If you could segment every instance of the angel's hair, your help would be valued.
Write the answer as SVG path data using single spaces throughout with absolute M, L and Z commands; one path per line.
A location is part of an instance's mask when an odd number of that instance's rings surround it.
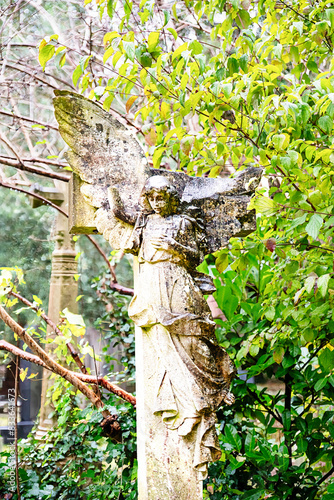
M 143 189 L 141 193 L 140 203 L 143 208 L 144 212 L 151 213 L 152 209 L 148 199 L 148 196 L 153 192 L 160 192 L 168 194 L 169 200 L 171 213 L 176 213 L 180 203 L 180 197 L 176 189 L 166 177 L 160 175 L 156 175 L 149 178 L 145 184 Z

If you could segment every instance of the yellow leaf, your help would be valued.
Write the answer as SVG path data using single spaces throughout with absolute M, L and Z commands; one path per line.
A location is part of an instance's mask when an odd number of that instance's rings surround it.
M 106 51 L 103 57 L 103 63 L 105 63 L 108 59 L 114 52 L 114 48 L 113 47 L 109 47 Z
M 28 370 L 28 366 L 27 368 L 23 370 L 22 368 L 20 371 L 20 378 L 22 382 L 24 381 L 27 375 Z
M 157 140 L 157 135 L 155 129 L 151 128 L 149 132 L 145 136 L 145 141 L 148 145 L 149 146 L 155 145 Z
M 167 118 L 168 115 L 170 110 L 170 105 L 163 101 L 161 104 L 161 110 L 160 108 L 161 115 L 163 118 Z
M 129 113 L 130 109 L 135 101 L 138 97 L 139 96 L 131 96 L 126 103 L 126 112 Z

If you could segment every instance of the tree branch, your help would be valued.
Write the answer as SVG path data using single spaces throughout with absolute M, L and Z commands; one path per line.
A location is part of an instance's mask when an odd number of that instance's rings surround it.
M 63 334 L 56 324 L 43 312 L 41 310 L 38 306 L 34 306 L 31 302 L 17 293 L 10 291 L 9 294 L 15 297 L 30 308 L 40 313 L 41 318 L 51 327 L 56 334 L 63 337 Z M 87 370 L 85 366 L 81 360 L 77 352 L 71 343 L 66 343 L 67 348 L 70 354 L 82 373 L 87 374 Z
M 53 360 L 25 330 L 8 314 L 4 308 L 0 305 L 0 317 L 4 322 L 32 351 L 36 355 L 40 358 L 49 369 L 71 383 L 74 387 L 84 394 L 96 408 L 103 408 L 103 403 L 100 398 L 77 377 L 78 376 Z
M 9 166 L 16 168 L 20 170 L 30 172 L 30 173 L 62 181 L 69 182 L 70 176 L 66 174 L 54 172 L 55 171 L 47 171 L 43 169 L 36 166 L 32 167 L 32 166 L 26 164 L 25 161 L 36 161 L 34 160 L 23 160 L 25 159 L 16 160 L 12 158 L 0 155 L 0 163 Z
M 43 197 L 35 193 L 25 190 L 14 185 L 4 183 L 0 178 L 0 186 L 2 186 L 9 189 L 12 189 L 30 196 L 37 198 L 45 204 L 51 206 L 60 212 L 65 216 L 68 217 L 68 214 L 59 207 L 50 201 Z
M 12 113 L 7 112 L 0 110 L 0 114 L 6 116 L 16 119 L 21 120 L 27 121 L 27 122 L 35 124 L 42 126 L 46 128 L 52 129 L 58 131 L 58 127 L 49 124 L 44 122 L 38 121 L 37 120 L 26 117 Z
M 35 193 L 17 187 L 13 185 L 7 184 L 0 180 L 0 186 L 15 190 L 36 198 L 43 202 L 43 203 L 52 207 L 57 210 L 61 213 L 66 217 L 68 217 L 68 214 L 58 206 L 53 203 L 45 198 Z M 110 281 L 109 284 L 110 288 L 114 290 L 123 295 L 132 296 L 134 295 L 134 290 L 131 288 L 125 287 L 119 284 L 116 279 L 116 281 Z M 111 271 L 112 276 L 116 278 L 114 271 L 110 262 L 100 246 L 90 235 L 85 235 L 94 245 L 105 261 L 108 265 L 108 267 Z
M 39 81 L 44 84 L 54 89 L 58 89 L 59 88 L 55 86 L 43 78 L 32 73 L 33 70 L 29 70 L 15 66 L 15 65 L 7 63 L 7 67 L 26 74 L 30 76 L 34 79 Z M 66 85 L 70 86 L 68 84 L 68 83 Z
M 97 377 L 93 375 L 75 373 L 75 376 L 81 380 L 90 384 L 96 384 L 100 385 L 110 392 L 127 401 L 134 406 L 136 406 L 136 398 L 131 394 L 125 391 L 116 385 L 112 383 L 108 380 L 102 377 Z M 52 371 L 50 367 L 45 364 L 39 357 L 35 355 L 22 350 L 3 340 L 0 340 L 0 350 L 4 350 L 13 354 L 20 357 L 20 358 L 40 366 L 51 371 Z

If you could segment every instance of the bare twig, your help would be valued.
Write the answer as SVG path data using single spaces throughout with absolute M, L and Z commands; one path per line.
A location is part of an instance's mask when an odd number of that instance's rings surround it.
M 60 180 L 65 182 L 69 182 L 70 176 L 66 174 L 56 172 L 49 170 L 45 170 L 36 166 L 32 166 L 28 165 L 23 159 L 17 160 L 13 158 L 8 157 L 0 155 L 0 163 L 9 166 L 16 168 L 20 170 L 30 172 L 30 173 L 53 179 Z
M 0 110 L 0 114 L 6 116 L 16 119 L 21 120 L 23 120 L 36 125 L 40 125 L 40 126 L 58 131 L 58 127 L 49 124 L 41 121 L 29 118 L 24 116 L 18 115 L 4 111 Z
M 61 213 L 66 217 L 68 217 L 68 214 L 58 206 L 53 203 L 47 199 L 37 194 L 18 187 L 12 184 L 7 184 L 0 180 L 0 186 L 15 190 L 36 198 L 40 200 L 44 204 L 51 206 L 57 210 Z M 110 288 L 118 292 L 123 295 L 134 296 L 134 290 L 130 288 L 122 286 L 118 283 L 116 279 L 116 281 L 110 281 Z M 99 252 L 107 264 L 110 270 L 112 269 L 112 276 L 116 278 L 113 268 L 108 258 L 105 254 L 102 249 L 90 235 L 85 236 L 93 243 L 95 247 Z
M 0 180 L 0 186 L 2 186 L 9 189 L 12 189 L 30 196 L 34 197 L 39 200 L 44 204 L 51 206 L 63 214 L 64 216 L 68 217 L 68 214 L 59 207 L 50 201 L 43 197 L 35 193 L 27 191 L 12 184 L 7 184 Z
M 57 88 L 59 87 L 55 86 L 43 78 L 37 75 L 32 73 L 34 70 L 22 68 L 12 64 L 7 63 L 7 67 L 24 73 L 30 76 L 34 79 L 54 89 L 59 89 Z
M 96 241 L 93 237 L 87 234 L 86 236 L 89 240 L 95 247 L 101 255 L 107 264 L 111 274 L 116 283 L 117 281 L 117 279 L 115 273 L 114 268 L 106 255 L 101 247 Z

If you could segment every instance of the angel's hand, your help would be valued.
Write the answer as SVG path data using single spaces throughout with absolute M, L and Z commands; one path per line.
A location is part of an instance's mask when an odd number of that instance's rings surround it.
M 159 250 L 172 251 L 174 250 L 177 243 L 174 239 L 166 235 L 161 235 L 163 236 L 153 237 L 150 241 L 151 245 L 156 249 Z

